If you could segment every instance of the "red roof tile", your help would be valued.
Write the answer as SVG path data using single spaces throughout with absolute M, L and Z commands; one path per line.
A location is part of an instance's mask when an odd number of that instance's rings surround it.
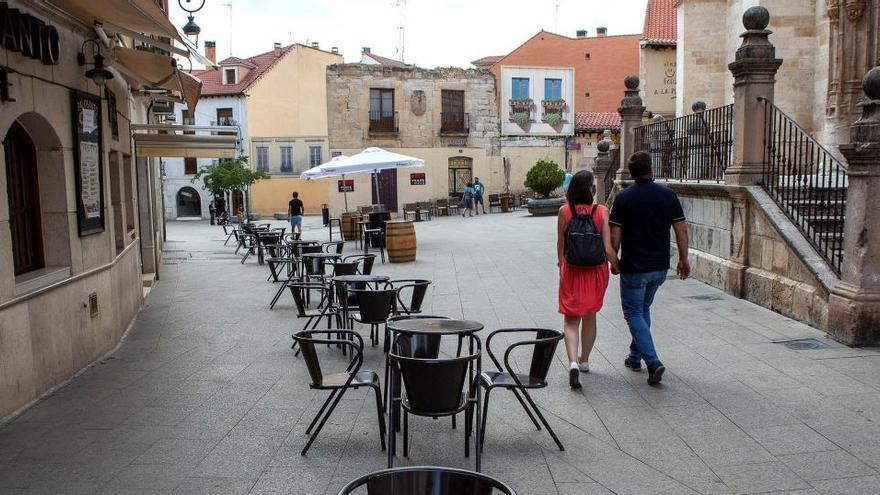
M 602 132 L 607 129 L 614 131 L 619 131 L 621 124 L 619 112 L 576 112 L 575 127 L 576 132 Z
M 282 48 L 280 57 L 275 55 L 275 50 L 270 51 L 244 59 L 230 57 L 221 61 L 218 65 L 241 65 L 250 69 L 243 79 L 236 84 L 222 84 L 223 70 L 210 69 L 193 71 L 192 74 L 202 80 L 202 96 L 213 96 L 242 94 L 255 83 L 281 59 L 292 50 L 293 44 Z
M 371 53 L 368 53 L 363 55 L 370 58 L 371 58 L 381 65 L 393 67 L 404 68 L 409 66 L 403 62 L 385 57 Z
M 479 68 L 488 68 L 490 67 L 505 57 L 507 55 L 498 55 L 496 56 L 488 56 L 472 61 L 471 64 Z
M 677 20 L 675 6 L 675 0 L 649 0 L 647 7 L 643 31 L 642 40 L 645 44 L 664 45 L 675 45 L 677 36 L 676 25 Z

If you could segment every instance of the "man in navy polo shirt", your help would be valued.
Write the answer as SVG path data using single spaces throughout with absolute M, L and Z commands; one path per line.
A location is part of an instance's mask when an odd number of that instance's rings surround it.
M 609 218 L 612 247 L 621 251 L 619 266 L 621 300 L 623 312 L 632 336 L 629 355 L 624 362 L 625 366 L 634 371 L 640 371 L 642 359 L 648 367 L 648 383 L 652 385 L 659 383 L 665 370 L 656 353 L 650 327 L 650 307 L 657 291 L 664 282 L 670 267 L 670 226 L 675 233 L 679 256 L 677 272 L 679 278 L 686 279 L 690 273 L 688 258 L 688 235 L 687 226 L 680 202 L 672 189 L 655 183 L 652 176 L 651 157 L 647 152 L 636 152 L 629 159 L 628 168 L 635 183 L 621 191 L 615 197 Z

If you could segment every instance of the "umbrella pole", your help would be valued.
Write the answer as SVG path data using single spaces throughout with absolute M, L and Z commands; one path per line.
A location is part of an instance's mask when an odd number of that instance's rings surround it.
M 347 185 L 345 181 L 345 176 L 346 175 L 342 174 L 343 188 L 344 194 L 344 198 L 345 212 L 349 211 L 348 207 L 347 196 Z
M 381 205 L 382 203 L 379 188 L 378 182 L 379 178 L 379 173 L 378 169 L 374 169 L 374 186 L 376 194 L 377 202 L 377 204 Z

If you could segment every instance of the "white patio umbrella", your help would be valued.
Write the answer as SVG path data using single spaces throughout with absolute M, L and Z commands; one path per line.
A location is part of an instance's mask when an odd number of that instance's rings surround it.
M 348 212 L 347 189 L 344 184 L 345 174 L 337 172 L 335 168 L 343 163 L 349 157 L 345 155 L 338 155 L 329 161 L 303 172 L 299 177 L 308 180 L 315 180 L 324 178 L 337 177 L 341 176 L 343 181 L 343 191 L 344 195 L 345 211 Z
M 362 173 L 374 173 L 374 185 L 377 197 L 381 204 L 381 199 L 378 188 L 378 172 L 382 170 L 424 166 L 425 160 L 387 151 L 376 147 L 370 147 L 358 153 L 347 157 L 337 157 L 330 161 L 304 172 L 301 176 L 307 179 L 338 176 Z M 347 209 L 347 196 L 346 198 L 346 211 Z

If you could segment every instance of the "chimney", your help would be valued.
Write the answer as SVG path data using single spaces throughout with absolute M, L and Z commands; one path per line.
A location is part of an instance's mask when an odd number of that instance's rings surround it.
M 587 30 L 583 29 L 581 29 L 576 31 L 576 37 L 579 38 L 586 38 L 588 33 Z
M 282 53 L 282 46 L 280 42 L 275 42 L 274 45 L 274 53 L 275 57 L 280 57 Z
M 372 52 L 371 51 L 370 47 L 365 47 L 367 46 L 363 47 L 362 48 L 362 54 L 364 55 L 368 55 Z
M 603 26 L 604 27 L 597 27 L 597 37 L 603 37 L 607 36 L 607 28 Z
M 319 47 L 319 42 L 311 42 L 311 47 L 314 48 L 318 49 Z
M 331 53 L 338 54 L 339 52 L 339 51 L 338 47 L 334 46 L 335 47 L 331 47 Z
M 204 41 L 205 51 L 205 57 L 209 59 L 211 62 L 216 63 L 216 41 Z

